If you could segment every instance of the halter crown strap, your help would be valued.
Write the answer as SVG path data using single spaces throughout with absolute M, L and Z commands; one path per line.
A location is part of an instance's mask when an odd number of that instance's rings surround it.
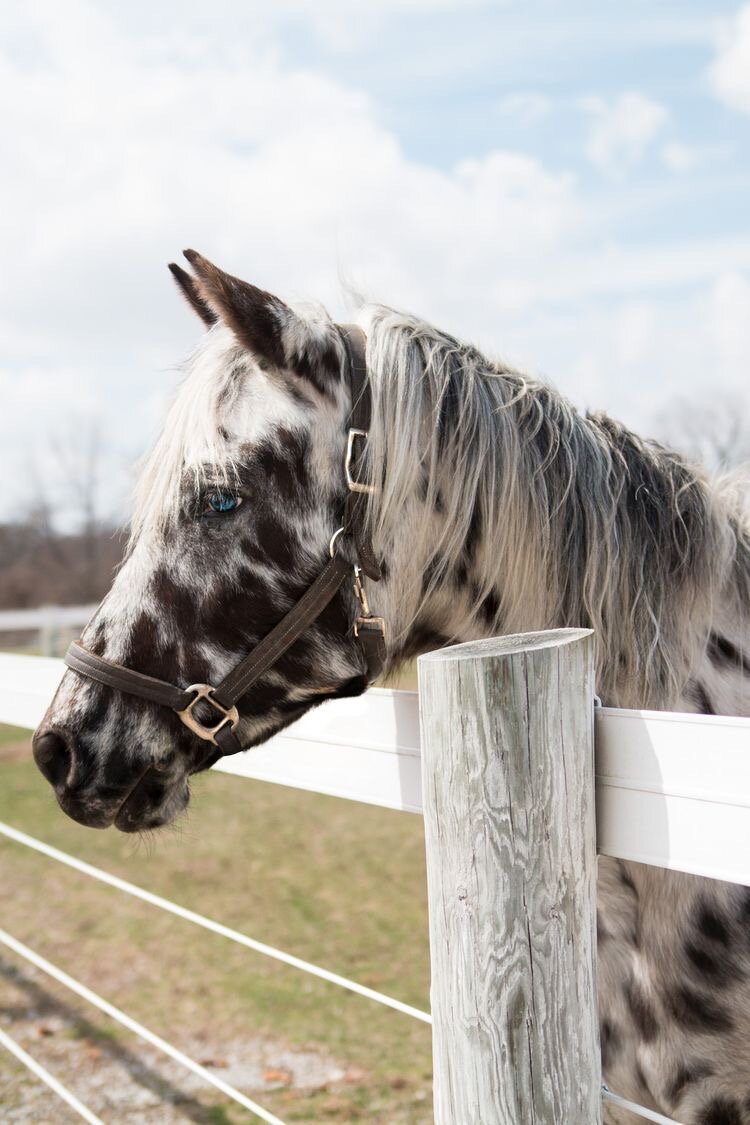
M 235 731 L 239 721 L 236 703 L 320 615 L 352 574 L 352 566 L 333 552 L 335 537 L 331 545 L 332 557 L 312 584 L 282 619 L 217 686 L 198 684 L 183 688 L 136 671 L 92 653 L 76 641 L 71 644 L 64 658 L 68 667 L 80 674 L 112 688 L 172 708 L 195 735 L 217 745 L 224 756 L 243 750 Z M 355 448 L 358 438 L 366 440 L 371 408 L 371 398 L 365 359 L 365 335 L 356 325 L 342 325 L 339 329 L 345 352 L 351 393 L 350 427 L 348 436 L 345 469 L 348 491 L 341 532 L 353 540 L 358 563 L 354 568 L 354 590 L 362 609 L 354 624 L 354 633 L 363 649 L 370 682 L 381 672 L 386 656 L 384 621 L 371 615 L 360 577 L 360 570 L 377 582 L 382 576 L 381 566 L 374 553 L 364 519 L 363 494 L 373 491 L 373 486 L 360 481 L 361 453 Z M 201 702 L 215 711 L 218 722 L 210 727 L 193 713 L 194 707 Z

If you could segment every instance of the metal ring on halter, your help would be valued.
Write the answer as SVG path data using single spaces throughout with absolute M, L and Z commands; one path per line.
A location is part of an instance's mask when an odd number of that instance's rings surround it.
M 342 525 L 336 530 L 331 538 L 329 545 L 329 553 L 331 558 L 334 558 L 335 554 L 335 549 L 338 538 L 343 534 L 345 529 Z

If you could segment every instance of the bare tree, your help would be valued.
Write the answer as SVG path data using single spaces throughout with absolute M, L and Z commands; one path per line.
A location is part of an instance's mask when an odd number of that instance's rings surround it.
M 100 511 L 100 500 L 103 468 L 101 428 L 98 418 L 89 418 L 82 420 L 72 419 L 68 427 L 51 438 L 50 446 L 58 473 L 58 481 L 63 493 L 61 499 L 72 515 L 81 541 L 83 572 L 81 576 L 84 590 L 93 589 L 97 582 L 102 523 Z
M 718 391 L 713 395 L 709 390 L 700 398 L 678 397 L 655 418 L 657 434 L 664 442 L 714 471 L 725 471 L 750 460 L 750 419 L 748 415 L 748 398 L 730 391 Z
M 11 604 L 31 604 L 35 601 L 87 602 L 98 600 L 109 585 L 114 567 L 122 554 L 123 538 L 114 531 L 115 523 L 110 514 L 104 515 L 103 497 L 107 466 L 100 424 L 97 418 L 71 416 L 60 423 L 47 442 L 43 458 L 37 450 L 30 458 L 28 475 L 33 487 L 32 504 L 26 504 L 12 525 L 13 533 L 0 539 L 0 603 L 11 599 Z M 3 551 L 3 538 L 12 539 L 23 545 L 18 559 L 11 560 L 7 546 Z

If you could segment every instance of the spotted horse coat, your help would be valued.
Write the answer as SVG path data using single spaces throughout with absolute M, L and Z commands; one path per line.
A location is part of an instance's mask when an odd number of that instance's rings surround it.
M 367 498 L 366 523 L 385 570 L 380 584 L 365 583 L 370 601 L 389 624 L 388 665 L 392 671 L 417 654 L 445 644 L 503 633 L 584 625 L 595 630 L 597 687 L 604 704 L 732 715 L 750 714 L 750 539 L 741 478 L 712 481 L 675 453 L 639 437 L 603 414 L 582 415 L 552 388 L 488 358 L 420 320 L 377 305 L 360 309 L 373 402 L 364 471 L 377 490 Z M 127 558 L 82 639 L 93 652 L 173 683 L 218 682 L 290 608 L 320 570 L 346 498 L 342 470 L 350 406 L 340 334 L 323 311 L 294 312 L 278 298 L 227 274 L 191 250 L 192 275 L 173 265 L 176 281 L 209 329 L 189 363 L 162 434 L 141 473 Z M 605 1079 L 612 1090 L 688 1125 L 750 1125 L 750 890 L 602 857 L 599 862 L 598 954 L 601 1039 Z M 34 741 L 35 757 L 66 812 L 86 824 L 138 831 L 168 823 L 187 806 L 192 777 L 217 760 L 213 746 L 195 739 L 171 712 L 67 672 Z M 239 702 L 241 744 L 256 745 L 324 700 L 364 691 L 367 669 L 350 627 L 358 607 L 347 584 L 314 623 Z M 631 1118 L 607 1108 L 610 1123 Z

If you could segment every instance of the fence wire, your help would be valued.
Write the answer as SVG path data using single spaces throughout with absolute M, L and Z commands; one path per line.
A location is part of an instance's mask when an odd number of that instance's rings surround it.
M 93 866 L 34 838 L 0 821 L 0 834 L 86 875 L 209 931 L 224 937 L 256 952 L 331 983 L 426 1023 L 431 1024 L 432 1020 L 430 1014 L 389 996 L 280 950 L 250 938 L 235 930 Z
M 605 1085 L 602 1086 L 602 1098 L 644 1119 L 658 1123 L 658 1125 L 680 1125 L 682 1124 L 657 1112 L 632 1102 L 614 1093 Z
M 96 1116 L 71 1092 L 0 1028 L 0 1044 L 48 1087 L 77 1114 L 90 1125 L 104 1125 L 101 1119 Z
M 41 956 L 0 928 L 0 943 L 37 968 L 151 1045 L 217 1089 L 227 1097 L 244 1107 L 269 1125 L 285 1125 L 282 1121 L 236 1089 L 211 1073 L 168 1042 L 157 1035 Z

